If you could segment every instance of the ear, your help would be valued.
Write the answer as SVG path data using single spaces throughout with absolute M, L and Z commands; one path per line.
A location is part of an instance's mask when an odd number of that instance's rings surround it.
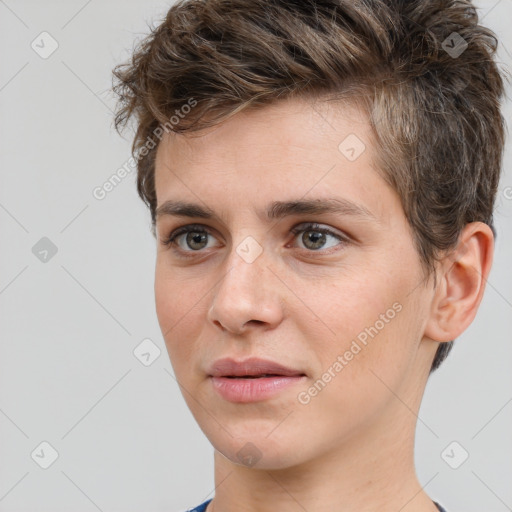
M 458 245 L 441 260 L 438 273 L 438 282 L 431 305 L 431 312 L 425 330 L 425 335 L 433 340 L 441 342 L 454 340 L 470 325 L 474 318 L 482 299 L 485 287 L 492 263 L 494 251 L 494 236 L 490 226 L 481 222 L 473 222 L 466 225 L 460 236 Z

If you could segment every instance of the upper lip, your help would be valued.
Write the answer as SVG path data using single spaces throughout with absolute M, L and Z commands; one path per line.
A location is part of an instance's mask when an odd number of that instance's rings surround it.
M 240 376 L 249 376 L 266 374 L 284 376 L 301 376 L 305 374 L 299 370 L 286 367 L 273 361 L 257 358 L 251 358 L 239 361 L 229 358 L 223 358 L 215 361 L 209 368 L 209 375 L 215 377 Z

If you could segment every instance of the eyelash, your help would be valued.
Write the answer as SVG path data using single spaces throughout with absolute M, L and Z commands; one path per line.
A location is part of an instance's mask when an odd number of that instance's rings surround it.
M 180 256 L 186 258 L 192 258 L 203 251 L 200 250 L 196 251 L 184 251 L 175 243 L 176 238 L 183 234 L 191 232 L 208 234 L 213 236 L 210 230 L 206 229 L 201 225 L 197 224 L 190 224 L 177 229 L 161 242 L 165 246 L 175 246 L 171 248 L 176 252 L 181 253 Z M 303 223 L 291 229 L 290 232 L 295 235 L 307 231 L 314 231 L 333 236 L 339 240 L 343 245 L 349 242 L 348 237 L 343 236 L 327 228 L 323 228 L 316 223 Z M 321 249 L 317 251 L 308 249 L 302 249 L 301 249 L 310 253 L 322 253 Z M 329 249 L 334 249 L 329 247 L 327 255 L 330 253 Z

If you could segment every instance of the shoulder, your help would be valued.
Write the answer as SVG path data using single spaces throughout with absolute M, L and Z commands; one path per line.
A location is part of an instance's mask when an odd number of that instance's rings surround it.
M 199 505 L 194 508 L 188 509 L 185 511 L 181 511 L 184 512 L 205 512 L 206 508 L 210 502 L 212 500 L 210 499 L 206 501 Z

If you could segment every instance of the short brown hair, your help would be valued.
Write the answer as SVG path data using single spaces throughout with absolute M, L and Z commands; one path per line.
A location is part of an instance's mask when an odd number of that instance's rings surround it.
M 176 133 L 192 132 L 212 126 L 246 108 L 258 108 L 280 99 L 292 97 L 350 99 L 365 107 L 373 130 L 383 178 L 398 192 L 426 273 L 435 272 L 435 259 L 456 245 L 461 231 L 468 222 L 480 221 L 489 225 L 496 236 L 492 215 L 500 176 L 504 139 L 504 121 L 499 109 L 505 86 L 494 59 L 498 40 L 492 31 L 478 24 L 478 15 L 470 0 L 184 0 L 174 3 L 163 21 L 137 45 L 130 61 L 115 67 L 113 90 L 119 100 L 114 122 L 117 132 L 134 115 L 138 124 L 131 152 L 137 159 L 137 192 L 150 209 L 154 234 L 156 202 L 155 181 L 155 133 L 161 133 L 162 125 Z M 452 348 L 453 341 L 439 345 L 430 371 L 437 368 Z M 181 110 L 192 98 L 194 107 Z M 148 151 L 148 140 L 154 143 Z

